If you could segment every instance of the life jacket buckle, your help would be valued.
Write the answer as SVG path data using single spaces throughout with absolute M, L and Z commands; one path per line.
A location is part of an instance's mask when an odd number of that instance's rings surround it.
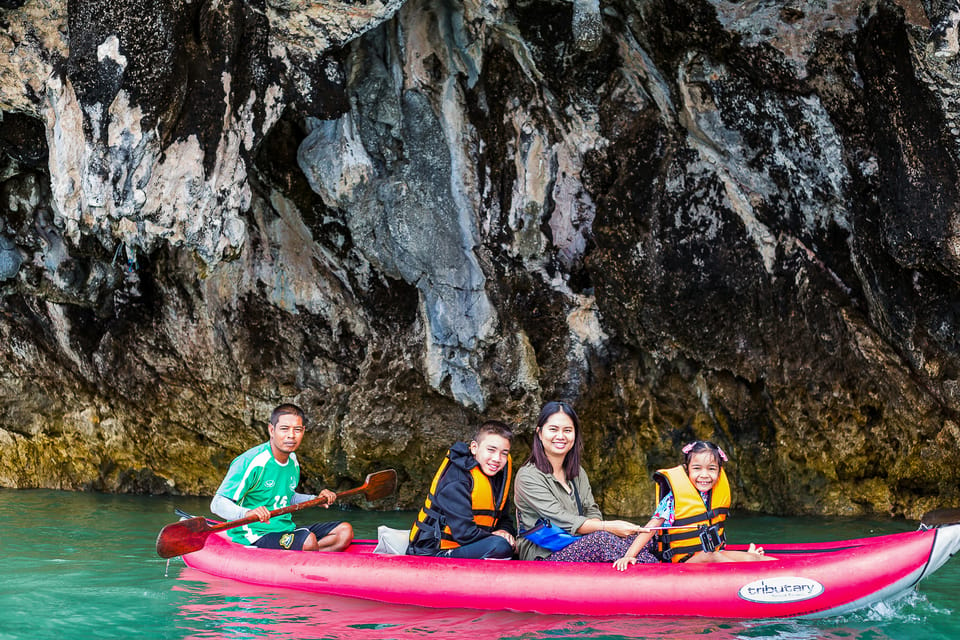
M 698 529 L 702 548 L 704 552 L 714 552 L 722 543 L 720 536 L 718 523 L 711 525 L 701 525 Z

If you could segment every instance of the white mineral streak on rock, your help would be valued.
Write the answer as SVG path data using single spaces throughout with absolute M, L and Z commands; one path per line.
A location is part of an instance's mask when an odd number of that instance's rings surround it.
M 661 73 L 647 53 L 636 40 L 630 30 L 624 30 L 618 39 L 618 50 L 623 62 L 620 71 L 621 75 L 632 90 L 639 110 L 644 108 L 647 99 L 652 99 L 657 106 L 662 121 L 671 128 L 675 125 L 676 115 L 676 108 L 672 101 L 670 88 Z
M 687 142 L 697 150 L 705 163 L 716 175 L 723 185 L 728 206 L 740 217 L 747 234 L 754 242 L 767 272 L 772 274 L 776 258 L 777 239 L 770 229 L 757 219 L 751 200 L 751 193 L 739 179 L 742 171 L 729 159 L 727 151 L 731 148 L 743 148 L 738 131 L 721 131 L 727 137 L 725 146 L 714 140 L 710 135 L 720 133 L 721 126 L 715 106 L 708 96 L 704 96 L 688 75 L 688 68 L 694 59 L 688 58 L 687 64 L 680 67 L 678 83 L 681 92 L 682 108 L 679 119 L 688 131 Z M 767 192 L 772 185 L 763 184 L 763 191 Z M 713 215 L 708 212 L 701 211 L 701 215 Z M 712 128 L 707 131 L 704 125 Z
M 197 138 L 192 135 L 185 140 L 175 141 L 165 149 L 165 161 L 159 165 L 154 165 L 144 189 L 148 202 L 161 203 L 157 210 L 155 222 L 158 226 L 172 231 L 169 242 L 176 244 L 186 241 L 185 230 L 176 224 L 180 213 L 191 209 L 196 198 L 203 190 L 202 182 L 196 175 L 197 167 L 202 167 L 203 159 L 203 151 Z
M 472 182 L 474 142 L 464 114 L 463 100 L 453 74 L 431 79 L 419 63 L 430 55 L 443 62 L 452 61 L 451 44 L 438 38 L 436 29 L 401 28 L 403 58 L 388 57 L 377 83 L 363 84 L 355 89 L 366 96 L 354 104 L 373 104 L 373 113 L 356 111 L 335 121 L 312 121 L 309 135 L 298 151 L 298 161 L 312 187 L 328 205 L 343 209 L 354 240 L 369 261 L 390 276 L 400 278 L 417 287 L 424 331 L 422 361 L 429 384 L 465 405 L 484 409 L 487 398 L 478 372 L 486 342 L 495 334 L 499 321 L 485 290 L 485 277 L 474 252 L 478 239 L 476 202 L 465 192 L 476 189 Z M 388 172 L 379 174 L 370 155 L 384 156 L 381 149 L 364 150 L 356 128 L 369 121 L 391 125 L 394 135 L 404 134 L 404 156 L 383 158 Z M 445 88 L 431 100 L 418 88 L 421 82 Z M 406 11 L 400 21 L 413 19 Z
M 817 228 L 826 229 L 832 223 L 848 231 L 852 231 L 852 224 L 848 216 L 848 210 L 844 203 L 844 195 L 851 179 L 844 156 L 843 140 L 833 125 L 832 118 L 818 95 L 813 94 L 808 96 L 800 96 L 799 101 L 803 108 L 802 114 L 812 138 L 817 144 L 794 150 L 797 157 L 809 161 L 809 166 L 819 168 L 817 178 L 826 178 L 826 188 L 820 183 L 816 187 L 829 193 L 828 206 L 811 198 L 802 202 L 802 212 L 808 228 L 813 229 Z M 803 178 L 799 190 L 808 194 L 813 192 L 815 185 L 810 183 L 809 169 L 799 167 L 797 173 Z
M 503 7 L 496 1 L 487 2 L 472 0 L 455 4 L 450 20 L 440 26 L 443 40 L 450 44 L 452 58 L 451 67 L 466 75 L 466 86 L 473 88 L 481 72 L 483 63 L 483 55 L 487 45 L 487 35 L 491 27 L 501 20 Z
M 404 37 L 404 89 L 419 89 L 436 86 L 437 82 L 423 66 L 424 61 L 433 58 L 447 61 L 447 75 L 442 81 L 442 89 L 438 115 L 447 143 L 451 163 L 450 188 L 457 210 L 465 251 L 472 252 L 479 242 L 479 192 L 475 162 L 477 142 L 473 128 L 465 115 L 465 102 L 458 76 L 458 71 L 468 76 L 469 86 L 482 65 L 482 50 L 477 47 L 484 29 L 480 28 L 473 42 L 463 28 L 464 13 L 469 11 L 473 20 L 489 19 L 483 7 L 470 2 L 461 10 L 454 8 L 449 20 L 440 20 L 438 37 L 434 37 L 435 21 L 426 12 L 433 9 L 428 5 L 420 5 L 416 10 L 408 5 L 400 15 Z
M 299 309 L 324 317 L 337 338 L 343 329 L 359 337 L 367 333 L 366 321 L 356 310 L 361 309 L 353 297 L 348 278 L 339 264 L 316 243 L 295 205 L 276 191 L 271 194 L 271 205 L 280 218 L 271 218 L 270 222 L 258 221 L 273 253 L 256 263 L 250 262 L 249 267 L 259 280 L 272 303 L 292 313 L 298 313 Z M 326 277 L 324 273 L 332 273 L 337 276 L 337 280 Z
M 434 35 L 437 27 L 432 16 L 433 12 L 428 3 L 407 4 L 398 16 L 404 42 L 402 49 L 403 61 L 403 89 L 416 89 L 421 90 L 425 87 L 432 87 L 435 81 L 424 64 L 431 60 L 446 60 L 448 53 L 443 45 L 443 41 Z
M 86 363 L 86 359 L 77 354 L 72 345 L 70 339 L 72 332 L 71 323 L 65 312 L 64 305 L 49 301 L 44 301 L 44 305 L 48 316 L 55 331 L 51 332 L 57 342 L 61 354 L 66 355 L 77 368 L 82 371 L 87 369 Z
M 517 101 L 508 113 L 516 134 L 513 146 L 513 158 L 516 174 L 507 222 L 514 233 L 514 241 L 510 249 L 511 253 L 537 263 L 547 259 L 543 254 L 547 241 L 540 230 L 540 223 L 550 201 L 553 206 L 549 223 L 559 260 L 567 269 L 582 257 L 596 212 L 593 200 L 583 187 L 581 177 L 583 154 L 590 150 L 603 148 L 608 142 L 598 135 L 599 118 L 593 108 L 581 113 L 571 106 L 562 114 L 556 112 L 554 98 L 544 89 L 544 96 L 534 105 L 520 105 Z M 558 142 L 551 143 L 549 135 L 530 113 L 542 109 L 552 116 L 550 124 L 563 136 Z M 513 53 L 518 54 L 525 50 L 517 46 Z M 531 67 L 528 76 L 536 75 L 536 69 Z
M 931 36 L 934 46 L 935 56 L 942 58 L 952 58 L 960 52 L 960 39 L 958 39 L 958 25 L 960 25 L 960 4 L 954 0 L 950 4 L 949 9 L 936 25 Z
M 517 105 L 510 113 L 516 135 L 514 140 L 513 157 L 516 175 L 507 218 L 508 227 L 514 232 L 514 240 L 509 249 L 512 255 L 537 263 L 543 263 L 547 258 L 543 255 L 547 240 L 540 230 L 540 221 L 544 211 L 552 174 L 550 145 L 544 132 L 534 125 L 527 110 Z
M 98 62 L 102 62 L 109 59 L 116 63 L 121 69 L 125 69 L 127 65 L 127 58 L 121 54 L 119 50 L 119 38 L 115 35 L 111 35 L 102 43 L 98 46 L 97 51 Z
M 250 193 L 245 167 L 239 153 L 243 138 L 227 106 L 223 115 L 224 128 L 210 177 L 203 174 L 203 151 L 195 138 L 177 141 L 161 152 L 156 145 L 156 136 L 141 131 L 142 114 L 137 106 L 130 104 L 126 92 L 120 91 L 104 114 L 103 105 L 93 105 L 88 113 L 96 132 L 102 118 L 107 117 L 107 140 L 90 142 L 84 138 L 81 109 L 69 82 L 52 76 L 47 86 L 47 124 L 53 207 L 63 221 L 64 233 L 76 243 L 82 231 L 94 233 L 109 247 L 119 240 L 129 249 L 153 250 L 160 241 L 190 244 L 210 266 L 241 248 L 245 235 L 240 213 L 249 207 Z M 229 92 L 229 79 L 225 78 L 225 88 Z
M 535 86 L 541 86 L 543 82 L 543 77 L 537 67 L 529 45 L 520 33 L 515 25 L 506 23 L 496 25 L 495 31 L 499 44 L 512 54 L 513 59 L 520 67 L 527 79 Z
M 312 118 L 307 119 L 308 134 L 298 149 L 298 163 L 312 188 L 321 198 L 326 205 L 333 208 L 345 208 L 356 201 L 359 196 L 357 190 L 368 183 L 374 175 L 373 163 L 362 144 L 351 112 L 336 120 L 323 121 Z
M 466 34 L 456 26 L 440 29 L 439 38 L 433 38 L 431 32 L 413 25 L 433 24 L 421 15 L 404 32 L 405 62 L 413 66 L 404 69 L 405 87 L 418 88 L 421 83 L 431 84 L 421 63 L 431 56 L 447 62 L 445 78 L 431 82 L 442 87 L 436 116 L 445 140 L 448 159 L 447 185 L 436 185 L 449 193 L 455 224 L 448 224 L 444 242 L 457 243 L 457 250 L 445 257 L 446 251 L 439 252 L 431 258 L 428 268 L 432 291 L 421 287 L 421 309 L 427 331 L 424 360 L 430 384 L 438 389 L 448 378 L 452 395 L 462 403 L 483 408 L 486 403 L 485 393 L 477 371 L 482 357 L 480 351 L 496 333 L 499 323 L 496 311 L 485 291 L 485 277 L 474 252 L 480 241 L 475 159 L 476 143 L 465 114 L 464 99 L 456 71 L 464 71 L 468 76 L 480 66 L 464 49 Z M 462 25 L 462 14 L 455 11 L 448 22 Z M 403 12 L 403 22 L 408 25 L 412 12 Z
M 463 249 L 471 254 L 481 241 L 477 222 L 479 218 L 478 186 L 476 179 L 477 171 L 474 162 L 472 127 L 466 119 L 464 101 L 460 85 L 455 76 L 449 75 L 444 85 L 441 106 L 440 121 L 443 128 L 450 154 L 451 169 L 450 174 L 450 190 L 457 209 Z M 478 337 L 483 340 L 490 336 L 496 324 L 495 320 L 490 326 L 486 321 L 481 324 L 484 334 Z
M 250 205 L 250 189 L 241 150 L 249 151 L 280 116 L 284 107 L 281 88 L 275 84 L 263 98 L 265 115 L 260 132 L 254 130 L 254 109 L 258 97 L 252 93 L 240 111 L 234 114 L 225 98 L 221 134 L 210 175 L 204 175 L 204 152 L 195 138 L 174 141 L 167 149 L 158 149 L 156 133 L 141 130 L 142 113 L 121 90 L 111 105 L 93 104 L 86 111 L 94 132 L 105 126 L 108 140 L 88 140 L 84 138 L 83 113 L 69 82 L 53 78 L 37 87 L 47 96 L 44 111 L 47 124 L 53 207 L 62 220 L 65 234 L 77 243 L 82 232 L 93 232 L 109 247 L 119 240 L 130 250 L 152 251 L 160 241 L 186 244 L 195 248 L 199 257 L 212 267 L 225 258 L 234 258 L 245 242 L 245 224 L 240 216 Z M 267 9 L 271 19 L 272 48 L 289 67 L 288 49 L 277 45 L 277 41 L 308 48 L 311 54 L 340 45 L 387 20 L 403 2 L 398 1 L 358 7 L 350 4 L 302 2 L 275 2 Z M 0 57 L 0 73 L 25 78 L 48 78 L 50 69 L 32 56 L 33 50 L 18 44 L 27 35 L 33 35 L 25 25 L 45 22 L 36 18 L 15 19 L 19 12 L 11 12 L 11 30 L 0 38 L 0 46 L 14 55 Z M 119 39 L 113 34 L 97 47 L 98 61 L 126 67 L 127 60 L 120 52 Z M 13 106 L 29 111 L 22 90 L 0 95 L 5 109 Z M 363 160 L 346 164 L 360 171 L 357 175 L 342 173 L 349 181 L 334 191 L 342 191 L 364 177 Z M 224 94 L 230 97 L 231 77 L 223 74 Z M 49 50 L 63 50 L 62 42 Z M 4 90 L 13 84 L 3 83 Z
M 517 357 L 516 375 L 511 381 L 511 388 L 534 392 L 540 391 L 540 370 L 536 356 L 536 351 L 525 331 L 521 330 L 515 334 Z
M 744 45 L 750 47 L 767 44 L 781 51 L 800 79 L 807 76 L 806 63 L 824 32 L 848 33 L 857 31 L 860 8 L 865 4 L 862 0 L 827 0 L 823 2 L 796 2 L 796 11 L 785 17 L 795 16 L 795 19 L 785 19 L 783 2 L 731 2 L 724 0 L 710 0 L 716 9 L 718 20 L 725 29 L 740 36 Z M 911 0 L 897 3 L 907 5 L 914 4 Z
M 588 151 L 604 148 L 609 142 L 599 135 L 600 126 L 598 114 L 592 110 L 586 112 L 585 116 L 572 107 L 568 107 L 561 122 L 565 129 L 563 141 L 555 146 L 556 160 L 556 172 L 552 196 L 555 206 L 549 222 L 552 231 L 553 243 L 557 248 L 561 263 L 568 269 L 577 264 L 583 256 L 596 214 L 596 206 L 590 195 L 583 187 L 581 173 L 583 166 L 583 155 Z
M 53 70 L 51 59 L 68 57 L 69 48 L 64 36 L 66 32 L 66 2 L 34 0 L 15 10 L 2 10 L 5 28 L 0 34 L 0 109 L 27 113 L 40 117 L 44 104 L 36 98 L 45 96 L 47 80 Z
M 572 335 L 582 344 L 595 348 L 602 348 L 610 338 L 603 329 L 598 310 L 594 296 L 575 295 L 570 296 L 576 307 L 569 312 L 566 319 Z
M 135 174 L 149 169 L 136 159 L 149 152 L 149 141 L 145 140 L 141 125 L 143 115 L 139 105 L 131 104 L 125 91 L 120 91 L 108 109 L 106 155 L 111 160 L 110 175 L 107 182 L 99 184 L 99 190 L 106 200 L 120 187 L 129 197 L 120 202 L 113 217 L 136 217 L 146 203 L 142 190 L 145 183 L 134 179 Z M 137 198 L 134 190 L 139 191 L 141 195 Z M 143 173 L 138 176 L 143 180 Z
M 83 183 L 87 167 L 87 153 L 83 130 L 83 115 L 69 79 L 64 82 L 58 76 L 51 76 L 46 85 L 46 107 L 44 111 L 46 126 L 52 198 L 51 205 L 63 224 L 63 233 L 75 243 L 79 243 L 81 212 L 85 209 L 84 192 L 80 187 Z
M 569 330 L 570 340 L 567 353 L 568 365 L 574 378 L 586 376 L 590 368 L 590 352 L 602 354 L 606 349 L 606 345 L 609 337 L 603 330 L 595 297 L 569 293 L 568 297 L 573 306 L 572 310 L 567 314 L 566 321 Z
M 749 148 L 739 131 L 726 124 L 739 118 L 744 114 L 730 114 L 725 118 L 721 116 L 711 94 L 712 82 L 723 82 L 726 71 L 692 54 L 679 71 L 678 84 L 683 106 L 677 117 L 688 133 L 688 144 L 699 152 L 706 171 L 713 172 L 723 184 L 728 205 L 740 218 L 748 235 L 753 241 L 768 272 L 772 273 L 779 241 L 770 229 L 757 218 L 754 203 L 774 201 L 784 195 L 769 173 L 770 165 L 792 176 L 790 200 L 810 231 L 826 228 L 833 224 L 845 229 L 851 229 L 844 205 L 844 194 L 849 178 L 843 156 L 842 142 L 819 98 L 812 96 L 795 99 L 771 96 L 760 104 L 746 104 L 750 117 L 762 117 L 766 122 L 774 151 L 765 170 L 754 170 L 750 161 L 756 150 Z M 802 129 L 808 133 L 803 141 L 796 139 L 792 126 L 788 124 L 788 111 L 802 118 L 807 126 Z M 686 212 L 690 216 L 712 219 L 716 214 L 705 209 Z M 708 228 L 714 232 L 718 229 L 714 220 Z M 816 199 L 812 195 L 816 190 L 822 193 Z
M 577 47 L 584 51 L 592 51 L 596 49 L 603 35 L 603 26 L 599 0 L 573 0 L 573 14 L 572 29 Z
M 711 404 L 711 395 L 709 385 L 702 371 L 698 371 L 691 384 L 692 389 L 700 402 L 701 406 L 705 412 L 711 415 L 715 415 L 715 411 Z
M 314 57 L 317 53 L 341 46 L 390 19 L 406 0 L 390 0 L 386 2 L 367 2 L 362 5 L 337 2 L 330 0 L 321 3 L 314 0 L 268 0 L 266 14 L 270 22 L 271 41 L 284 47 L 293 55 Z

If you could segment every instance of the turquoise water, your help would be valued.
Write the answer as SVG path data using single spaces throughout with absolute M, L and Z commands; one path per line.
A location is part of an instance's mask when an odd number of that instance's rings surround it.
M 909 597 L 848 616 L 817 621 L 734 621 L 691 619 L 589 618 L 459 610 L 437 610 L 389 605 L 282 590 L 268 590 L 213 578 L 186 568 L 178 558 L 168 563 L 155 554 L 155 537 L 164 524 L 175 521 L 174 506 L 199 514 L 208 514 L 206 499 L 116 496 L 45 491 L 0 490 L 0 640 L 22 639 L 127 638 L 255 639 L 260 638 L 386 640 L 396 638 L 544 639 L 701 638 L 864 639 L 957 638 L 960 628 L 960 559 L 953 559 Z M 913 530 L 914 522 L 853 519 L 774 518 L 738 516 L 730 524 L 731 539 L 757 542 L 831 540 Z M 405 528 L 414 514 L 407 512 L 371 513 L 345 510 L 335 515 L 353 522 L 359 537 L 374 537 L 377 524 Z M 322 516 L 317 511 L 300 514 L 300 519 Z

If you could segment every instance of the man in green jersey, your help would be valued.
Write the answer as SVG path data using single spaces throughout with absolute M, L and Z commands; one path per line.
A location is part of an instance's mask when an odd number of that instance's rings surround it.
M 266 548 L 313 551 L 342 551 L 353 541 L 353 529 L 349 523 L 338 521 L 316 523 L 308 527 L 297 528 L 290 513 L 271 518 L 269 511 L 313 499 L 317 496 L 295 492 L 300 478 L 299 463 L 294 452 L 301 443 L 305 431 L 303 410 L 292 404 L 282 404 L 273 411 L 268 426 L 269 440 L 245 452 L 233 460 L 227 473 L 211 503 L 211 512 L 230 521 L 256 514 L 260 521 L 228 530 L 231 539 L 238 543 Z M 325 488 L 320 494 L 328 499 L 327 506 L 336 499 L 336 494 Z

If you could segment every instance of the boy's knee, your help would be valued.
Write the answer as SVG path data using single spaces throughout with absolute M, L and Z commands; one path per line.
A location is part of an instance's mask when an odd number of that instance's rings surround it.
M 495 536 L 494 544 L 490 554 L 486 557 L 505 558 L 510 558 L 513 554 L 513 547 L 507 540 L 499 536 Z

